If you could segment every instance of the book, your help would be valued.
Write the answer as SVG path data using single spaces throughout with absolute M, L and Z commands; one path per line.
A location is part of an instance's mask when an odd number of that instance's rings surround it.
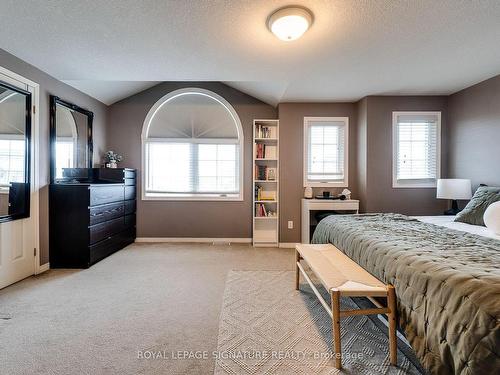
M 255 135 L 256 138 L 275 138 L 273 126 L 268 126 L 260 124 L 256 124 Z

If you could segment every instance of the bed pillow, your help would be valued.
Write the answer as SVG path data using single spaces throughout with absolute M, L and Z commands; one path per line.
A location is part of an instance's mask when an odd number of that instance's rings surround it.
M 500 200 L 500 187 L 480 186 L 475 192 L 473 197 L 462 211 L 458 213 L 455 219 L 456 222 L 461 222 L 476 225 L 485 226 L 483 218 L 485 212 L 489 205 Z

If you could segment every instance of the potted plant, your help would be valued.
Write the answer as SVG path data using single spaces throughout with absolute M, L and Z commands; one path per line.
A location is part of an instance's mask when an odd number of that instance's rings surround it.
M 105 167 L 108 168 L 117 168 L 117 164 L 123 160 L 123 157 L 115 152 L 110 150 L 105 153 L 105 162 L 106 160 Z

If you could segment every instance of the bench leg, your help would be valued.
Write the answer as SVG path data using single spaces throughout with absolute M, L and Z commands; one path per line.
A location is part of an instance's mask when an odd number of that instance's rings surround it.
M 394 286 L 388 284 L 388 295 L 387 300 L 390 311 L 388 314 L 389 332 L 389 341 L 390 357 L 390 361 L 391 365 L 397 365 L 397 348 L 396 325 L 396 302 L 395 291 Z
M 295 249 L 295 290 L 299 290 L 300 274 L 299 268 L 297 264 L 300 260 L 300 254 L 297 249 L 296 251 Z
M 334 345 L 333 352 L 335 359 L 335 366 L 338 370 L 342 368 L 341 359 L 342 354 L 341 349 L 341 341 L 340 318 L 340 291 L 331 291 L 332 309 L 332 332 Z

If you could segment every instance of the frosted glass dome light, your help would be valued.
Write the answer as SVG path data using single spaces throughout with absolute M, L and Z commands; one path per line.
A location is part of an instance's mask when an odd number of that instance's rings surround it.
M 308 29 L 312 23 L 312 14 L 307 9 L 298 7 L 286 7 L 276 11 L 268 18 L 268 26 L 272 33 L 276 35 L 280 40 L 287 41 L 292 41 L 301 37 Z

